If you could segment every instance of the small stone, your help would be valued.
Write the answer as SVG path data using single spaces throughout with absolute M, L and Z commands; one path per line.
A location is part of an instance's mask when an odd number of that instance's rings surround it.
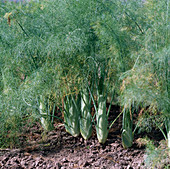
M 49 165 L 45 166 L 47 165 L 42 165 L 42 168 L 46 169 L 47 168 L 52 168 L 52 165 Z
M 25 161 L 21 161 L 20 165 L 21 163 L 21 166 L 24 166 L 26 164 Z
M 67 169 L 65 167 L 61 167 L 61 169 Z
M 68 161 L 65 157 L 64 159 L 63 157 L 62 162 L 67 163 Z
M 25 151 L 24 156 L 30 156 L 30 153 L 26 152 Z
M 38 159 L 36 162 L 35 160 L 35 167 L 37 167 L 39 163 Z
M 133 169 L 133 166 L 132 168 L 129 164 L 127 167 L 127 169 Z

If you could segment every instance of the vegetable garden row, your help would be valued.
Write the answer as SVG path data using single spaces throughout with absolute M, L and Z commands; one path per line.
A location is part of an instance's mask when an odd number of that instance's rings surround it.
M 170 39 L 169 0 L 157 1 L 153 0 L 139 1 L 133 0 L 129 1 L 117 0 L 56 0 L 48 1 L 44 0 L 40 2 L 31 1 L 28 3 L 24 2 L 16 3 L 9 2 L 0 3 L 0 74 L 0 147 L 9 147 L 11 140 L 15 142 L 19 133 L 23 132 L 23 127 L 27 121 L 32 121 L 39 120 L 45 131 L 51 129 L 55 119 L 63 120 L 55 115 L 56 110 L 64 113 L 64 123 L 66 131 L 75 137 L 81 134 L 84 139 L 89 139 L 92 134 L 92 126 L 94 125 L 96 130 L 98 141 L 103 144 L 106 142 L 110 130 L 117 118 L 123 114 L 122 133 L 122 143 L 125 148 L 131 147 L 133 142 L 134 132 L 141 129 L 150 130 L 147 128 L 158 127 L 167 141 L 169 149 L 170 147 L 170 132 L 169 89 Z M 122 111 L 118 116 L 110 125 L 108 122 L 109 114 L 112 104 L 119 105 Z M 133 116 L 134 112 L 140 112 L 138 117 L 134 123 Z M 109 107 L 105 106 L 107 102 L 111 105 Z M 93 107 L 94 113 L 91 112 Z

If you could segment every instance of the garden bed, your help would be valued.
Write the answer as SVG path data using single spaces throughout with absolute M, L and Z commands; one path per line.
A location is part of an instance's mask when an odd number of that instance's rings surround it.
M 86 141 L 80 136 L 78 137 L 74 137 L 68 134 L 65 130 L 64 125 L 55 121 L 55 129 L 47 133 L 43 133 L 42 129 L 39 123 L 37 123 L 32 127 L 27 129 L 27 134 L 26 134 L 20 138 L 28 141 L 23 143 L 23 145 L 19 148 L 11 150 L 8 149 L 0 151 L 0 168 L 51 168 L 102 168 L 115 168 L 113 169 L 120 168 L 146 168 L 144 165 L 145 147 L 140 145 L 139 140 L 139 135 L 135 135 L 134 143 L 132 147 L 127 149 L 124 149 L 121 142 L 121 135 L 122 117 L 120 117 L 113 126 L 110 132 L 107 140 L 105 144 L 99 144 L 96 136 L 95 129 L 91 138 Z M 110 120 L 114 119 L 119 113 L 118 109 L 111 112 Z M 157 132 L 155 136 L 155 143 L 162 138 L 161 133 Z

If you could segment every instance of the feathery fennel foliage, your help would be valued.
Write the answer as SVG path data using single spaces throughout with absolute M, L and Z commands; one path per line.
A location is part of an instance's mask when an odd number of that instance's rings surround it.
M 82 89 L 93 88 L 91 95 L 97 96 L 100 112 L 95 114 L 99 123 L 96 126 L 96 130 L 100 130 L 104 137 L 103 143 L 106 141 L 108 132 L 107 119 L 109 115 L 105 110 L 107 96 L 112 97 L 113 87 L 115 91 L 113 102 L 127 108 L 136 107 L 137 110 L 140 107 L 149 107 L 149 111 L 156 113 L 161 112 L 168 132 L 170 127 L 169 118 L 169 55 L 170 51 L 169 42 L 169 1 L 167 0 L 158 2 L 153 0 L 139 1 L 134 0 L 130 1 L 113 0 L 105 1 L 97 0 L 93 1 L 87 0 L 67 0 L 63 1 L 57 0 L 37 2 L 33 1 L 26 3 L 1 3 L 0 12 L 0 117 L 3 134 L 1 144 L 9 131 L 19 131 L 19 126 L 23 126 L 24 116 L 33 117 L 37 119 L 47 118 L 48 120 L 50 111 L 54 108 L 54 101 L 60 108 L 62 105 L 62 99 L 68 97 L 81 94 Z M 77 133 L 84 131 L 81 127 L 84 116 L 88 116 L 88 122 L 84 121 L 84 127 L 87 128 L 86 124 L 92 125 L 92 118 L 90 112 L 86 113 L 81 112 L 81 108 L 77 111 L 70 113 L 72 107 L 68 107 L 65 113 L 65 123 L 70 123 L 71 125 L 66 124 L 67 129 L 72 134 L 71 127 L 76 126 Z M 132 121 L 128 121 L 125 113 L 124 116 L 124 128 L 128 133 L 132 133 Z M 42 116 L 40 96 L 43 96 L 45 108 Z M 76 105 L 72 99 L 70 104 L 75 110 Z M 85 138 L 90 137 L 91 129 Z M 74 124 L 76 118 L 78 123 Z M 120 99 L 120 103 L 118 100 L 118 95 Z M 86 96 L 90 96 L 88 92 Z M 132 143 L 132 135 L 130 139 Z

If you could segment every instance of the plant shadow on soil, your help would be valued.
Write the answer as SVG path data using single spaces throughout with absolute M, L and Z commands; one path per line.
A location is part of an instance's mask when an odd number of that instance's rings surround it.
M 68 134 L 65 130 L 64 126 L 56 121 L 54 124 L 55 129 L 47 133 L 42 133 L 42 128 L 41 130 L 40 124 L 36 123 L 33 127 L 28 129 L 26 134 L 27 142 L 23 142 L 23 145 L 18 149 L 9 150 L 9 149 L 0 152 L 0 168 L 24 168 L 37 168 L 41 169 L 46 168 L 57 168 L 65 169 L 72 168 L 96 168 L 102 169 L 107 168 L 107 169 L 140 168 L 145 168 L 144 161 L 145 147 L 139 145 L 136 140 L 142 135 L 135 135 L 134 142 L 132 148 L 124 149 L 121 143 L 121 138 L 122 116 L 120 116 L 118 120 L 115 122 L 110 131 L 105 145 L 99 144 L 96 136 L 95 129 L 93 131 L 92 137 L 86 141 L 80 136 L 76 138 Z M 115 119 L 120 112 L 118 107 L 113 107 L 110 113 L 109 122 Z M 154 137 L 155 142 L 158 142 L 162 136 L 160 132 L 156 131 L 156 138 Z

